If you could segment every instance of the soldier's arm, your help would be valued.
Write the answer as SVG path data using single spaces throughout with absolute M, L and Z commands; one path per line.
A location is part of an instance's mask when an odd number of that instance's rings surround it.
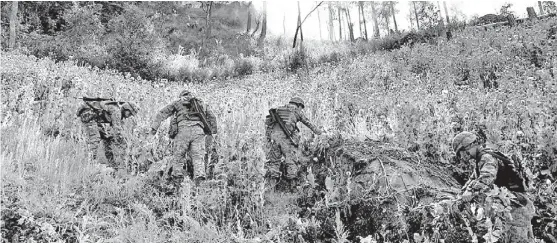
M 122 128 L 122 118 L 121 111 L 120 107 L 119 107 L 115 105 L 110 105 L 107 109 L 109 110 L 109 114 L 112 122 L 112 127 L 118 129 Z
M 310 129 L 316 134 L 320 135 L 322 133 L 321 130 L 311 123 L 307 117 L 300 111 L 296 111 L 296 115 L 299 121 L 301 122 Z
M 175 110 L 175 102 L 172 102 L 172 103 L 166 106 L 158 112 L 151 124 L 151 127 L 152 131 L 157 131 L 162 121 L 166 120 L 166 119 L 174 114 Z
M 477 192 L 486 192 L 490 190 L 495 181 L 498 169 L 498 161 L 494 157 L 489 154 L 484 154 L 478 164 L 480 168 L 478 177 L 470 184 L 470 189 Z

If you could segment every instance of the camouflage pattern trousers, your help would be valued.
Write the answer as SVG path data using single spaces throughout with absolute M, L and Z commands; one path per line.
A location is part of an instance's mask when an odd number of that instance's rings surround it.
M 487 197 L 487 199 L 483 199 L 484 205 L 485 215 L 490 217 L 493 224 L 493 231 L 499 230 L 502 233 L 498 242 L 507 243 L 526 243 L 533 242 L 534 238 L 531 221 L 535 213 L 535 208 L 531 200 L 528 199 L 525 193 L 513 192 L 516 197 L 515 199 L 511 199 L 510 204 L 506 203 L 497 198 L 491 197 Z M 509 207 L 510 207 L 510 215 L 499 212 L 497 211 Z M 488 228 L 482 228 L 486 225 L 481 226 L 483 232 L 488 232 Z
M 102 142 L 103 146 L 104 153 L 108 163 L 107 166 L 116 169 L 120 169 L 125 168 L 125 148 L 126 146 L 123 138 L 117 133 L 113 132 L 109 133 L 95 122 L 93 120 L 92 122 L 84 123 L 84 127 L 87 137 L 87 143 L 88 147 L 93 159 L 97 159 L 98 151 L 100 143 Z M 104 164 L 103 162 L 100 163 Z
M 205 162 L 205 148 L 206 144 L 205 135 L 202 127 L 198 125 L 192 126 L 182 126 L 178 128 L 178 133 L 174 139 L 173 164 L 177 170 L 172 173 L 179 176 L 180 172 L 183 176 L 183 168 L 185 167 L 188 154 L 191 158 L 193 167 L 193 178 L 197 179 L 202 177 L 206 179 Z
M 522 193 L 514 193 L 517 197 L 518 204 L 512 206 L 511 212 L 512 220 L 509 221 L 503 224 L 505 235 L 501 242 L 516 243 L 522 243 L 533 242 L 534 238 L 532 226 L 531 221 L 535 213 L 535 208 L 532 201 L 528 199 L 526 195 Z
M 298 175 L 299 167 L 298 163 L 300 158 L 298 149 L 294 145 L 290 139 L 284 133 L 279 126 L 274 126 L 268 134 L 266 155 L 267 159 L 267 177 L 274 179 L 279 179 L 281 176 L 281 165 L 282 159 L 284 156 L 285 175 L 286 179 L 291 180 L 296 179 Z

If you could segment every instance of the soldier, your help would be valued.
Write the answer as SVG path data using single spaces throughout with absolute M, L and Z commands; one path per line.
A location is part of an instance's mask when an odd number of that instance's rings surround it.
M 294 189 L 297 184 L 297 176 L 299 168 L 300 154 L 297 148 L 299 141 L 299 130 L 296 123 L 301 122 L 309 128 L 316 134 L 320 135 L 322 132 L 307 119 L 302 112 L 305 104 L 301 98 L 295 97 L 290 100 L 289 104 L 269 111 L 270 113 L 266 118 L 266 134 L 268 146 L 267 155 L 267 176 L 269 184 L 274 188 L 281 178 L 281 172 L 280 170 L 282 157 L 284 156 L 284 164 L 286 171 L 285 178 L 290 186 L 290 189 Z
M 137 114 L 138 109 L 133 103 L 125 102 L 116 102 L 105 99 L 90 99 L 80 106 L 76 115 L 81 119 L 88 138 L 87 142 L 93 157 L 93 159 L 97 159 L 98 147 L 102 139 L 104 150 L 108 163 L 108 167 L 112 170 L 122 170 L 125 165 L 123 160 L 124 156 L 125 142 L 121 133 L 122 132 L 123 120 L 131 117 Z
M 473 200 L 483 205 L 487 216 L 492 217 L 493 229 L 502 231 L 501 242 L 533 242 L 533 235 L 531 221 L 535 210 L 533 204 L 528 198 L 526 191 L 527 187 L 526 177 L 520 165 L 504 155 L 490 149 L 484 148 L 480 138 L 474 134 L 469 132 L 461 132 L 453 138 L 452 146 L 458 158 L 462 161 L 473 163 L 473 170 L 472 174 L 464 187 L 464 191 L 462 198 L 464 202 L 469 202 Z M 493 189 L 494 185 L 507 188 L 516 198 L 511 198 L 509 203 L 497 197 L 491 197 L 486 194 Z M 510 217 L 503 215 L 495 209 L 503 209 L 507 207 L 511 208 Z
M 194 97 L 188 90 L 184 90 L 179 95 L 179 99 L 164 107 L 155 117 L 151 125 L 151 134 L 155 135 L 161 122 L 174 114 L 174 119 L 171 124 L 170 133 L 170 137 L 175 139 L 173 156 L 172 175 L 176 177 L 182 177 L 186 159 L 185 157 L 188 153 L 192 159 L 193 169 L 193 178 L 196 183 L 206 179 L 207 176 L 204 162 L 206 142 L 206 134 L 214 135 L 217 133 L 216 118 L 212 112 L 201 101 Z
M 212 179 L 215 175 L 214 169 L 218 162 L 218 155 L 215 138 L 216 136 L 210 133 L 206 133 L 205 142 L 205 148 L 204 161 L 206 165 L 207 174 L 207 178 Z M 171 122 L 169 132 L 169 138 L 174 139 L 177 134 L 178 130 L 178 125 L 177 118 L 178 117 L 174 116 Z M 213 124 L 214 129 L 216 132 L 216 124 Z

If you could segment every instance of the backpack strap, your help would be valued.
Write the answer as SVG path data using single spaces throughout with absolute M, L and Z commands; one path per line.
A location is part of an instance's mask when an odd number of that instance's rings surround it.
M 503 168 L 499 168 L 497 178 L 495 182 L 498 186 L 506 186 L 509 190 L 517 192 L 525 192 L 527 187 L 527 178 L 524 172 L 520 161 L 515 160 L 510 158 L 499 151 L 495 151 L 491 149 L 482 149 L 479 154 L 479 158 L 487 153 L 497 159 L 503 163 Z M 479 174 L 479 168 L 477 168 L 478 172 Z

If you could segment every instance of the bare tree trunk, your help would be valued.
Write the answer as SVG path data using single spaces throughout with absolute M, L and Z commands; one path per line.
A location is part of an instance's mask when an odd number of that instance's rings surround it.
M 398 34 L 398 28 L 397 24 L 395 11 L 394 6 L 394 2 L 390 2 L 391 11 L 392 13 L 393 19 L 395 30 Z
M 298 32 L 300 33 L 300 49 L 302 49 L 303 41 L 302 25 L 301 16 L 300 3 L 298 0 L 298 17 L 297 26 L 294 38 L 293 45 L 293 49 L 294 47 L 295 49 L 297 40 Z
M 384 16 L 386 25 L 386 32 L 388 36 L 391 32 L 390 26 L 390 22 L 388 16 L 386 15 Z
M 204 48 L 207 44 L 207 43 L 211 37 L 211 11 L 213 7 L 213 2 L 208 2 L 210 3 L 205 3 L 205 8 L 206 6 L 205 13 L 205 38 L 203 41 L 203 46 Z
M 414 28 L 414 23 L 412 15 L 413 15 L 412 11 L 413 10 L 409 9 L 409 16 L 408 14 L 411 30 Z
M 211 18 L 212 16 L 212 12 L 213 2 L 210 2 L 208 6 L 207 16 L 206 18 L 207 32 L 207 36 L 210 37 L 212 28 L 212 22 Z
M 377 17 L 376 8 L 375 10 L 374 2 L 371 2 L 372 12 L 372 18 L 374 26 L 374 38 L 378 38 L 380 37 L 379 28 Z
M 538 1 L 538 4 L 540 11 L 539 10 L 540 15 L 544 15 L 544 11 L 542 3 L 542 1 Z
M 285 21 L 286 17 L 285 19 L 285 13 L 283 13 L 283 34 L 286 38 L 286 30 Z
M 444 22 L 445 22 L 441 13 L 441 8 L 440 3 L 441 2 L 437 1 L 437 5 L 439 12 L 440 16 L 439 17 L 439 21 L 437 24 L 437 32 L 438 36 L 445 36 L 447 35 L 446 30 L 447 32 L 446 27 Z
M 440 3 L 441 2 L 437 1 L 437 6 L 439 13 L 439 15 L 438 20 L 442 23 L 440 24 L 444 24 L 444 20 L 442 16 L 441 10 Z
M 349 37 L 351 42 L 355 42 L 354 41 L 353 24 L 351 20 L 351 16 L 349 10 L 350 9 L 344 9 L 345 12 L 347 25 L 349 33 Z
M 537 19 L 537 15 L 533 7 L 527 7 L 527 10 L 528 18 L 531 20 Z
M 446 1 L 443 1 L 444 11 L 445 9 L 446 19 L 447 25 L 448 25 L 450 24 L 449 13 L 447 9 Z
M 363 2 L 361 0 L 359 3 L 361 7 L 362 16 L 364 25 L 364 29 L 365 39 L 368 40 L 368 36 L 367 29 L 366 21 L 365 17 L 364 10 Z
M 415 18 L 417 26 L 417 30 L 421 29 L 420 28 L 419 23 L 418 14 L 416 6 L 416 2 L 414 1 L 413 0 L 413 4 L 414 10 Z
M 362 37 L 363 37 L 364 33 L 363 35 L 362 21 L 361 6 L 358 2 L 358 20 L 359 26 L 358 24 L 359 30 L 359 36 Z
M 317 11 L 318 18 L 319 28 L 319 32 L 320 40 L 323 40 L 322 35 L 321 21 L 320 16 L 320 12 L 318 8 Z
M 259 39 L 258 40 L 258 46 L 261 47 L 263 46 L 266 35 L 267 23 L 267 3 L 265 0 L 263 3 L 263 16 L 262 27 Z
M 260 17 L 256 18 L 256 26 L 254 30 L 251 34 L 252 38 L 255 34 L 259 29 L 261 22 L 260 18 L 258 18 Z
M 246 34 L 250 34 L 249 33 L 251 29 L 252 16 L 251 9 L 252 3 L 251 0 L 248 4 L 248 14 L 247 23 Z
M 333 41 L 335 40 L 334 29 L 334 21 L 333 19 L 334 11 L 331 6 L 330 4 L 328 5 L 329 11 L 329 37 L 331 41 Z
M 17 13 L 18 11 L 18 1 L 14 1 L 13 3 L 12 1 L 12 6 L 10 18 L 10 31 L 9 48 L 10 50 L 14 50 L 15 49 L 16 37 L 16 30 L 18 23 Z
M 339 41 L 342 40 L 342 29 L 341 14 L 341 8 L 339 7 L 337 7 L 338 14 L 339 30 Z

